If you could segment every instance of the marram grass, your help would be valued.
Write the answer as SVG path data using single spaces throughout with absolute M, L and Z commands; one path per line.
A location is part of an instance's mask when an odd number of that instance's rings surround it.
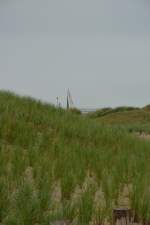
M 138 216 L 140 221 L 150 221 L 150 143 L 140 140 L 128 134 L 125 129 L 111 127 L 107 127 L 80 115 L 76 115 L 72 112 L 67 112 L 62 109 L 58 109 L 53 106 L 28 98 L 22 98 L 8 92 L 0 92 L 0 222 L 6 225 L 48 225 L 52 223 L 56 220 L 68 220 L 73 224 L 82 225 L 95 224 L 93 225 L 108 223 L 112 221 L 112 209 L 115 207 L 130 207 Z

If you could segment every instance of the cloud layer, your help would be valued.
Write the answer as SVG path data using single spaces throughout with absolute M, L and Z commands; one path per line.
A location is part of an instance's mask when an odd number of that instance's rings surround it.
M 150 6 L 148 0 L 69 0 L 4 0 L 0 2 L 0 88 L 14 90 L 20 93 L 34 96 L 55 103 L 57 95 L 60 96 L 61 101 L 65 104 L 65 92 L 68 87 L 71 89 L 76 102 L 79 107 L 97 107 L 101 106 L 126 104 L 133 105 L 141 105 L 149 103 L 149 86 L 150 78 L 149 74 L 150 70 L 149 62 L 150 52 Z

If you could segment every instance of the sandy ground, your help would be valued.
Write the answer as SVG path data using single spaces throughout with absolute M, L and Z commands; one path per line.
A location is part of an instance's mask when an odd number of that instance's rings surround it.
M 135 136 L 141 139 L 148 140 L 150 140 L 150 134 L 147 134 L 143 132 L 141 133 L 137 132 L 136 131 Z

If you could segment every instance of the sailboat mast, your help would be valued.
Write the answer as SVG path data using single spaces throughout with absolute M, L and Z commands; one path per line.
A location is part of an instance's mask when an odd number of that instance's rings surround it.
M 74 108 L 74 104 L 71 96 L 70 90 L 68 88 L 67 95 L 67 109 L 72 108 Z
M 69 108 L 69 100 L 68 91 L 67 94 L 67 111 Z

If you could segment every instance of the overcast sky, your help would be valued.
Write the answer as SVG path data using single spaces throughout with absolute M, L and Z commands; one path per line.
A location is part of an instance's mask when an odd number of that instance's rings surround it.
M 66 105 L 66 94 L 67 88 L 70 88 L 74 102 L 77 107 L 87 107 L 94 108 L 107 106 L 128 105 L 136 105 L 142 106 L 150 103 L 150 5 L 149 0 L 0 0 L 0 89 L 4 89 L 11 90 L 23 95 L 29 95 L 49 102 L 56 103 L 56 97 L 59 96 L 62 104 Z

